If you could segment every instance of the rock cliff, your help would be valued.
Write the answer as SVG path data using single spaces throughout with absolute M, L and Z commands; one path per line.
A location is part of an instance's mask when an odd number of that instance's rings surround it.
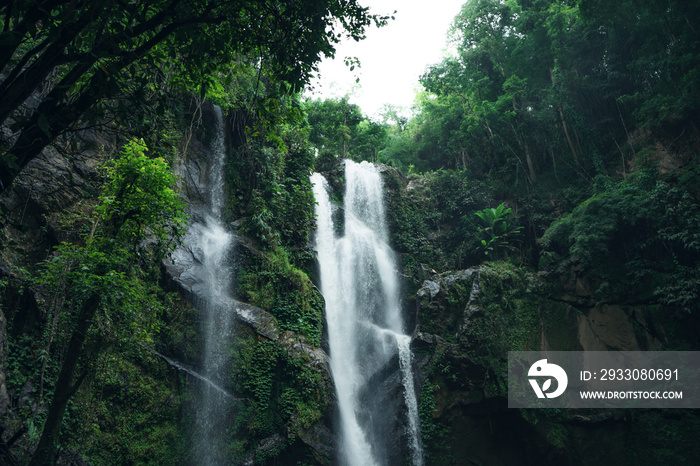
M 667 446 L 665 432 L 687 439 L 697 423 L 691 412 L 666 413 L 655 410 L 613 410 L 592 412 L 580 410 L 519 410 L 507 408 L 507 351 L 530 350 L 550 350 L 557 351 L 660 350 L 683 346 L 684 337 L 670 313 L 645 304 L 631 305 L 603 299 L 592 292 L 600 286 L 575 263 L 546 272 L 534 272 L 507 262 L 489 262 L 468 269 L 435 271 L 447 262 L 451 226 L 446 223 L 425 221 L 438 193 L 429 175 L 407 181 L 401 175 L 385 172 L 390 206 L 388 213 L 395 225 L 394 246 L 403 257 L 405 282 L 405 310 L 415 316 L 416 330 L 412 346 L 416 355 L 421 391 L 421 423 L 428 464 L 477 464 L 484 465 L 551 464 L 588 465 L 633 462 L 656 465 L 660 458 L 670 457 L 682 464 L 690 464 L 697 453 L 696 447 Z

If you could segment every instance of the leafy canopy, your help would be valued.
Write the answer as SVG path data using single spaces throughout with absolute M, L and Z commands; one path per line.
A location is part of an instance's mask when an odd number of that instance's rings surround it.
M 6 72 L 0 84 L 0 125 L 10 118 L 16 119 L 11 129 L 18 137 L 0 141 L 0 191 L 6 189 L 20 170 L 55 138 L 72 130 L 84 119 L 100 120 L 103 107 L 126 101 L 145 116 L 158 94 L 175 91 L 198 91 L 203 94 L 242 60 L 253 61 L 293 89 L 298 89 L 308 82 L 322 56 L 334 56 L 336 45 L 344 34 L 356 40 L 363 39 L 366 28 L 372 24 L 383 25 L 389 18 L 370 14 L 357 0 L 312 0 L 308 1 L 276 0 L 157 0 L 153 1 L 81 0 L 70 2 L 44 0 L 35 2 L 3 2 L 0 6 L 0 69 Z M 41 90 L 38 105 L 25 116 L 23 105 L 29 96 Z M 128 111 L 121 118 L 132 118 Z

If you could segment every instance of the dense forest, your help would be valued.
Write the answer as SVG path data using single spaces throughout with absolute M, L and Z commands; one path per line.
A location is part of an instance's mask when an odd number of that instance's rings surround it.
M 519 410 L 507 408 L 506 353 L 517 350 L 697 350 L 700 288 L 700 31 L 700 2 L 681 0 L 467 0 L 448 33 L 455 52 L 425 70 L 410 118 L 389 107 L 380 120 L 368 118 L 349 98 L 318 100 L 303 95 L 321 57 L 332 57 L 340 39 L 362 40 L 367 30 L 392 21 L 355 0 L 265 1 L 181 0 L 136 1 L 94 0 L 10 0 L 0 10 L 0 464 L 201 464 L 201 441 L 215 444 L 220 464 L 337 464 L 337 399 L 327 362 L 328 332 L 314 240 L 316 217 L 310 174 L 317 171 L 327 177 L 332 201 L 342 211 L 345 159 L 377 163 L 383 178 L 390 244 L 400 260 L 402 309 L 409 323 L 425 464 L 698 464 L 700 421 L 695 410 Z M 193 225 L 204 224 L 212 187 L 210 157 L 215 148 L 218 108 L 222 110 L 224 206 L 221 223 L 235 233 L 235 274 L 229 280 L 240 317 L 224 348 L 226 372 L 216 388 L 230 398 L 220 413 L 220 433 L 203 432 L 197 416 L 203 361 L 205 307 L 175 258 L 201 262 L 202 253 L 187 243 Z M 411 463 L 401 420 L 391 430 L 390 464 Z
M 469 1 L 453 24 L 451 35 L 459 53 L 429 68 L 420 79 L 425 89 L 417 99 L 415 116 L 409 119 L 386 111 L 383 123 L 371 121 L 346 99 L 308 102 L 309 138 L 320 152 L 319 163 L 331 163 L 335 154 L 393 165 L 409 176 L 426 180 L 438 203 L 437 213 L 402 219 L 394 234 L 408 234 L 402 250 L 427 263 L 432 244 L 416 245 L 416 237 L 440 221 L 450 225 L 445 248 L 457 252 L 458 262 L 446 260 L 445 268 L 458 268 L 478 264 L 482 259 L 510 257 L 535 269 L 573 259 L 619 293 L 631 292 L 626 301 L 665 303 L 678 312 L 692 312 L 699 290 L 695 233 L 697 217 L 697 169 L 694 154 L 698 140 L 698 35 L 692 21 L 698 7 L 694 2 L 635 2 L 606 5 L 600 2 L 512 2 Z M 479 209 L 495 207 L 503 202 L 508 208 L 487 219 L 474 215 Z M 609 255 L 625 252 L 611 265 Z

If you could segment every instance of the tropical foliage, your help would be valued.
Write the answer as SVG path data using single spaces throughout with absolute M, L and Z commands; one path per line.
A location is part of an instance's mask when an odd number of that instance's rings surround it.
M 185 217 L 184 204 L 173 190 L 174 180 L 169 168 L 161 158 L 150 159 L 145 156 L 146 147 L 140 141 L 133 141 L 125 147 L 116 161 L 108 164 L 106 185 L 97 207 L 92 229 L 82 244 L 64 243 L 58 247 L 55 255 L 46 264 L 40 282 L 50 293 L 63 295 L 54 309 L 55 318 L 48 336 L 49 342 L 60 339 L 56 326 L 60 321 L 69 335 L 65 350 L 40 440 L 30 464 L 45 464 L 53 461 L 64 414 L 70 400 L 90 372 L 104 345 L 122 340 L 143 344 L 150 341 L 157 326 L 156 316 L 161 308 L 152 285 L 143 280 L 147 264 L 160 257 L 175 245 L 183 233 Z M 155 247 L 150 249 L 144 241 L 148 238 L 155 242 Z
M 445 271 L 480 266 L 482 295 L 472 297 L 472 283 L 455 279 L 437 295 L 437 307 L 418 316 L 422 330 L 447 342 L 433 361 L 419 407 L 428 459 L 450 463 L 452 426 L 433 415 L 453 393 L 473 393 L 465 368 L 477 363 L 489 369 L 482 384 L 495 404 L 503 393 L 503 357 L 507 350 L 532 348 L 541 333 L 567 349 L 577 349 L 562 316 L 576 306 L 611 305 L 646 313 L 640 335 L 651 335 L 673 348 L 697 350 L 696 324 L 700 294 L 700 129 L 699 2 L 678 0 L 466 0 L 449 33 L 454 52 L 426 70 L 411 119 L 388 107 L 381 122 L 368 117 L 350 99 L 306 100 L 300 94 L 322 56 L 332 56 L 341 37 L 361 39 L 371 24 L 382 25 L 389 18 L 373 15 L 356 0 L 265 1 L 181 0 L 132 0 L 14 1 L 0 3 L 0 337 L 0 356 L 11 403 L 2 424 L 13 432 L 0 438 L 0 463 L 16 453 L 20 461 L 51 465 L 59 451 L 95 464 L 174 463 L 192 454 L 188 435 L 191 383 L 155 350 L 197 365 L 197 309 L 169 289 L 160 264 L 182 236 L 186 218 L 171 167 L 207 140 L 211 129 L 202 112 L 204 98 L 223 108 L 227 154 L 225 219 L 241 234 L 241 259 L 234 285 L 240 299 L 266 310 L 283 337 L 275 342 L 246 329 L 233 337 L 228 351 L 236 363 L 227 386 L 236 392 L 236 415 L 225 440 L 229 456 L 238 462 L 321 462 L 297 435 L 311 432 L 333 406 L 331 383 L 300 348 L 318 349 L 323 343 L 323 300 L 314 284 L 315 259 L 308 242 L 316 219 L 309 176 L 313 170 L 328 172 L 337 187 L 343 183 L 339 159 L 369 160 L 394 166 L 383 171 L 392 247 L 401 255 L 407 296 L 413 304 L 418 286 Z M 78 192 L 67 209 L 41 210 L 32 188 L 58 179 L 59 173 L 43 173 L 30 183 L 19 183 L 43 151 L 43 158 L 60 160 L 68 188 Z M 669 431 L 669 440 L 656 450 L 666 462 L 683 463 L 667 450 L 676 431 Z M 562 281 L 581 283 L 582 294 L 562 296 Z M 552 437 L 562 449 L 562 425 L 546 421 Z M 94 146 L 86 146 L 86 131 L 99 135 Z M 470 357 L 454 352 L 473 344 Z M 465 297 L 481 310 L 465 309 Z M 653 325 L 663 319 L 665 335 Z
M 379 150 L 384 146 L 387 135 L 387 126 L 375 122 L 365 117 L 358 106 L 354 104 L 350 104 L 347 96 L 341 99 L 313 100 L 306 100 L 305 110 L 308 116 L 309 130 L 308 140 L 316 149 L 321 157 L 330 156 L 334 158 L 376 161 Z
M 512 209 L 506 208 L 504 204 L 500 204 L 497 208 L 487 208 L 474 213 L 487 225 L 484 227 L 480 227 L 479 231 L 481 235 L 481 250 L 487 256 L 497 257 L 502 250 L 514 248 L 511 242 L 517 234 L 522 230 L 522 226 L 515 226 L 511 219 Z
M 375 158 L 414 176 L 422 173 L 426 187 L 432 184 L 426 180 L 461 177 L 463 185 L 480 188 L 484 195 L 508 206 L 519 215 L 506 223 L 520 233 L 516 249 L 496 247 L 499 227 L 486 217 L 475 223 L 474 214 L 487 206 L 459 200 L 458 190 L 442 198 L 438 214 L 450 219 L 440 237 L 459 235 L 465 244 L 489 256 L 508 253 L 536 266 L 544 243 L 538 241 L 550 224 L 593 195 L 625 191 L 628 184 L 616 185 L 639 171 L 659 172 L 659 179 L 673 187 L 679 178 L 694 178 L 700 105 L 696 89 L 690 84 L 700 71 L 697 32 L 690 18 L 699 13 L 697 2 L 667 1 L 625 2 L 612 6 L 593 0 L 562 1 L 558 0 L 473 0 L 466 2 L 452 24 L 451 39 L 455 52 L 427 70 L 420 79 L 425 91 L 416 98 L 416 113 L 408 122 L 383 123 L 385 135 Z M 583 222 L 592 231 L 591 242 L 579 250 L 591 252 L 604 247 L 604 226 Z M 621 196 L 619 206 L 631 212 L 638 207 L 635 196 Z M 372 153 L 359 154 L 344 150 L 336 143 L 334 154 L 373 159 Z M 470 241 L 468 228 L 482 228 L 477 245 Z M 687 199 L 699 197 L 698 187 L 686 184 Z M 650 197 L 653 183 L 640 187 L 639 198 Z M 309 115 L 319 115 L 317 108 L 330 103 L 314 103 L 308 107 Z M 460 243 L 450 240 L 444 244 L 451 251 Z M 340 138 L 344 133 L 337 128 L 329 133 Z M 432 198 L 433 186 L 423 192 Z M 367 117 L 355 114 L 353 122 Z M 432 218 L 429 208 L 423 218 Z M 317 148 L 325 145 L 314 140 Z M 461 212 L 455 219 L 451 212 Z

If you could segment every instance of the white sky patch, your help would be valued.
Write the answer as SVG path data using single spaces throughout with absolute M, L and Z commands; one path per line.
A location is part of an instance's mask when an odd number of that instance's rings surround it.
M 420 89 L 419 78 L 430 65 L 440 62 L 447 49 L 447 31 L 466 0 L 365 0 L 362 4 L 369 6 L 372 13 L 391 16 L 396 9 L 395 20 L 390 20 L 388 25 L 379 29 L 372 27 L 367 33 L 367 38 L 361 42 L 345 41 L 338 45 L 335 60 L 325 59 L 319 64 L 320 77 L 312 81 L 313 92 L 306 91 L 306 95 L 316 99 L 337 98 L 350 95 L 350 102 L 359 105 L 365 115 L 378 119 L 383 107 L 387 104 L 403 108 L 402 114 L 408 115 L 417 93 Z M 351 71 L 344 63 L 345 57 L 357 57 L 362 65 Z M 359 83 L 354 82 L 359 77 Z

